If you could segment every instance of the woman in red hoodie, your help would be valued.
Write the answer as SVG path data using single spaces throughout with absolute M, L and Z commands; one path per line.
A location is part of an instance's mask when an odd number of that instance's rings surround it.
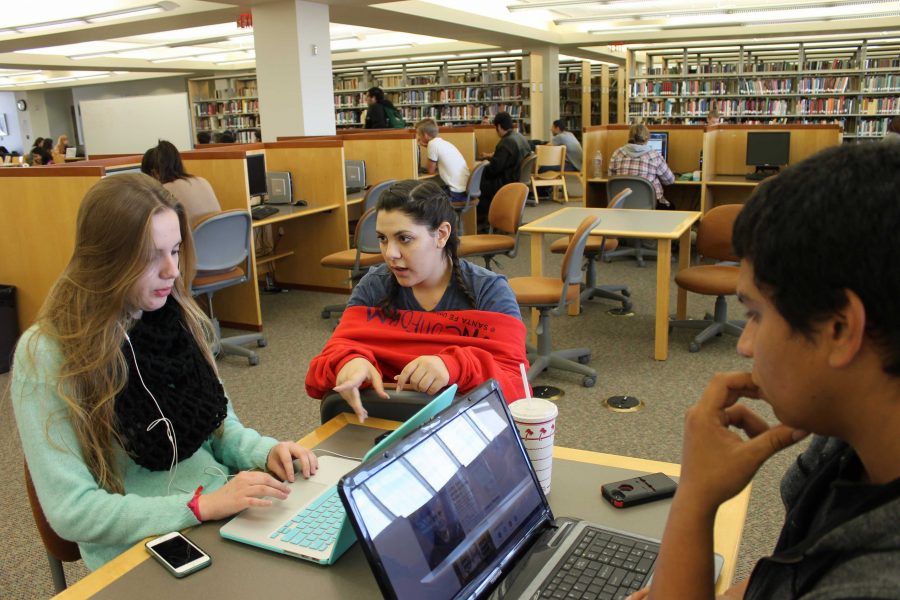
M 463 393 L 492 377 L 499 380 L 509 402 L 524 397 L 518 364 L 527 362 L 525 355 L 525 329 L 516 299 L 504 276 L 458 258 L 457 217 L 444 191 L 432 181 L 407 180 L 396 183 L 383 193 L 377 205 L 376 229 L 385 263 L 371 268 L 354 289 L 340 323 L 320 355 L 312 361 L 305 384 L 311 397 L 321 398 L 333 389 L 341 394 L 362 421 L 367 414 L 359 398 L 359 388 L 371 385 L 380 396 L 387 398 L 382 382 L 386 377 L 396 382 L 398 390 L 412 389 L 431 394 L 455 382 Z

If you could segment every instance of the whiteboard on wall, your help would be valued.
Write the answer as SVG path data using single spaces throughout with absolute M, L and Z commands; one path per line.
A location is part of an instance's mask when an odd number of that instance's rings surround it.
M 97 100 L 86 100 L 79 103 L 86 149 L 89 155 L 104 154 L 142 154 L 149 148 L 156 146 L 159 140 L 168 140 L 181 151 L 192 149 L 188 99 L 186 93 L 125 97 Z

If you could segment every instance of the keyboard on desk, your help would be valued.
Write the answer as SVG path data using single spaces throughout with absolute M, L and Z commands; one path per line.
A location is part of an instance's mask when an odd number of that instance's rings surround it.
M 323 493 L 312 503 L 270 535 L 271 539 L 279 538 L 283 541 L 314 550 L 324 550 L 336 541 L 346 514 L 335 486 Z
M 582 598 L 588 600 L 613 600 L 622 599 L 645 586 L 652 572 L 659 550 L 659 544 L 640 540 L 589 527 L 583 533 L 556 570 L 541 585 L 540 599 Z
M 279 209 L 275 207 L 266 205 L 259 205 L 251 208 L 251 216 L 253 220 L 261 220 L 272 216 L 278 213 Z

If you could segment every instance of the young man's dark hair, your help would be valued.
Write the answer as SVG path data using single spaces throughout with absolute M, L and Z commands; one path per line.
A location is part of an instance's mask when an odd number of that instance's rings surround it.
M 494 118 L 492 123 L 495 127 L 498 126 L 504 130 L 508 131 L 513 129 L 513 122 L 511 116 L 506 112 L 499 112 Z
M 236 138 L 234 132 L 230 130 L 225 130 L 227 131 L 222 132 L 220 140 L 221 143 L 236 143 Z
M 383 90 L 379 87 L 370 87 L 367 92 L 367 96 L 373 97 L 377 103 L 383 102 L 385 97 Z
M 900 277 L 889 274 L 900 264 L 899 230 L 887 224 L 900 225 L 900 199 L 895 194 L 900 188 L 900 148 L 876 144 L 853 144 L 830 148 L 760 184 L 734 225 L 733 244 L 737 255 L 752 262 L 757 284 L 770 293 L 774 303 L 784 318 L 795 331 L 809 335 L 822 320 L 847 304 L 846 288 L 855 291 L 866 305 L 866 333 L 884 349 L 885 372 L 900 376 L 900 312 L 895 308 L 900 292 Z
M 206 131 L 201 131 L 197 133 L 197 144 L 207 144 L 211 143 L 211 136 L 210 132 Z
M 561 119 L 557 119 L 552 122 L 552 126 L 559 130 L 560 131 L 566 131 L 566 127 L 564 123 Z

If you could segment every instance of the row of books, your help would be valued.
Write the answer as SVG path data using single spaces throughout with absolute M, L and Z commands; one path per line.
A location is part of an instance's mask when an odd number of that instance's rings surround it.
M 859 136 L 877 137 L 881 137 L 885 135 L 891 119 L 889 116 L 881 119 L 866 119 L 858 121 L 855 133 Z
M 233 88 L 223 89 L 216 89 L 213 96 L 217 99 L 228 99 L 236 96 L 251 97 L 258 96 L 258 92 L 256 87 L 254 85 L 245 87 L 237 89 Z
M 867 114 L 896 114 L 900 113 L 900 96 L 895 97 L 864 98 L 861 103 L 860 113 Z
M 194 107 L 195 115 L 200 116 L 233 113 L 254 113 L 259 111 L 259 102 L 256 98 L 246 100 L 231 100 L 219 102 L 195 102 Z
M 864 60 L 865 68 L 900 68 L 900 58 L 873 58 Z
M 740 94 L 751 95 L 776 94 L 789 94 L 794 92 L 793 83 L 793 78 L 780 78 L 778 79 L 746 79 L 741 81 L 740 90 Z
M 336 80 L 333 86 L 333 90 L 357 90 L 362 88 L 366 84 L 362 77 L 344 77 Z
M 850 78 L 846 76 L 840 76 L 838 77 L 809 77 L 801 78 L 799 84 L 799 91 L 802 93 L 842 93 L 846 92 L 848 87 Z
M 508 113 L 514 118 L 521 118 L 523 108 L 519 105 L 509 105 L 501 104 L 496 106 L 474 105 L 452 106 L 439 106 L 403 107 L 399 110 L 407 122 L 414 122 L 424 118 L 432 118 L 439 121 L 459 120 L 478 121 L 487 116 L 491 117 L 499 112 L 504 111 Z
M 829 115 L 838 114 L 851 114 L 855 112 L 856 102 L 855 98 L 849 97 L 833 97 L 831 98 L 803 98 L 798 101 L 797 112 L 801 114 L 825 114 Z
M 883 75 L 870 75 L 865 77 L 862 84 L 862 88 L 864 92 L 887 92 L 900 91 L 900 75 L 896 74 L 887 74 Z

